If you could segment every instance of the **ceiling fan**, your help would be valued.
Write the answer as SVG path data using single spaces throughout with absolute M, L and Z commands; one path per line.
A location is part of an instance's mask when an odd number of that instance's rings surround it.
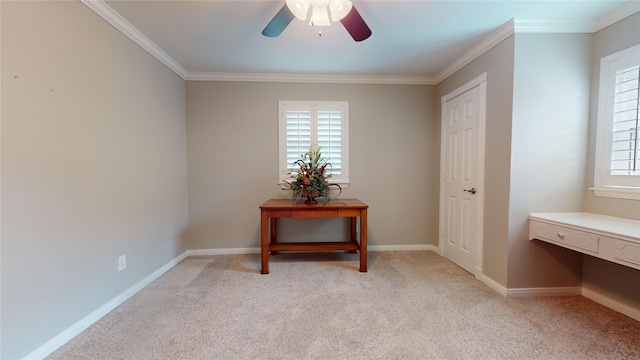
M 261 33 L 268 37 L 278 37 L 294 18 L 297 18 L 304 21 L 309 17 L 309 25 L 314 26 L 326 26 L 330 25 L 329 12 L 331 15 L 331 21 L 336 22 L 340 21 L 355 41 L 360 42 L 370 37 L 372 33 L 370 29 L 354 6 L 350 0 L 286 0 L 286 2 Z

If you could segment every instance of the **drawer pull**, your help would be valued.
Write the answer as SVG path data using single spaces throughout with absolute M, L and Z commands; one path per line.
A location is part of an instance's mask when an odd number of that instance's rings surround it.
M 565 239 L 565 235 L 562 233 L 558 232 L 557 235 L 557 236 L 560 240 L 564 240 Z

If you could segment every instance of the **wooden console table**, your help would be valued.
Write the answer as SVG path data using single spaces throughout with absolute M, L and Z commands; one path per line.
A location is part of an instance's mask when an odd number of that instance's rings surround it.
M 270 199 L 261 206 L 261 274 L 269 274 L 269 252 L 274 254 L 280 251 L 332 251 L 339 250 L 360 251 L 360 272 L 367 272 L 367 205 L 356 199 L 339 199 L 329 203 L 307 204 L 301 203 L 297 204 L 290 199 Z M 294 218 L 313 218 L 346 217 L 351 218 L 351 241 L 337 242 L 277 242 L 277 221 L 279 217 Z M 357 238 L 357 217 L 360 217 L 360 242 Z

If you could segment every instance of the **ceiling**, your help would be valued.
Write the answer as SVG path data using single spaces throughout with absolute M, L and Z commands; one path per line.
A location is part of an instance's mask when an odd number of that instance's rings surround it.
M 188 1 L 184 0 L 129 1 L 115 0 L 83 0 L 83 2 L 164 62 L 184 78 L 239 78 L 250 79 L 261 75 L 276 74 L 283 76 L 311 75 L 316 76 L 355 76 L 436 79 L 449 66 L 512 19 L 516 30 L 532 32 L 593 32 L 640 9 L 640 1 L 594 0 L 570 0 L 538 1 L 516 0 L 490 1 L 479 0 L 467 1 L 381 1 L 353 0 L 354 5 L 372 30 L 372 36 L 363 42 L 355 42 L 339 22 L 327 27 L 312 27 L 295 18 L 279 37 L 270 38 L 260 35 L 263 29 L 284 4 L 285 0 Z

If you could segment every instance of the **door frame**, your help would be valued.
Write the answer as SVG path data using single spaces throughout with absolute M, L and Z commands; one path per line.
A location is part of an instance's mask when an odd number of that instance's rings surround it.
M 478 155 L 478 172 L 477 176 L 478 180 L 477 189 L 479 189 L 477 197 L 476 255 L 475 269 L 474 276 L 478 279 L 483 273 L 483 256 L 484 202 L 485 158 L 486 136 L 486 90 L 487 74 L 486 72 L 477 77 L 451 92 L 441 97 L 441 131 L 440 162 L 440 192 L 439 215 L 439 243 L 438 247 L 440 256 L 444 255 L 443 241 L 444 223 L 444 218 L 445 214 L 444 207 L 444 184 L 446 180 L 445 167 L 445 128 L 446 116 L 444 109 L 446 102 L 476 87 L 479 87 L 478 98 L 478 147 L 477 151 Z

